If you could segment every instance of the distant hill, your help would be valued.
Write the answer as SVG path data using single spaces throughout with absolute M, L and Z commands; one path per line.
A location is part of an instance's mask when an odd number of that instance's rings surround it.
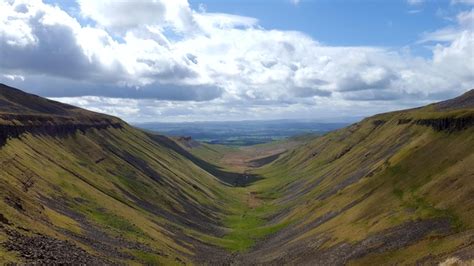
M 120 119 L 41 98 L 4 85 L 0 85 L 0 262 L 7 264 L 71 264 L 104 265 L 113 264 L 174 265 L 191 264 L 218 265 L 361 265 L 436 264 L 443 262 L 474 263 L 474 123 L 473 90 L 455 99 L 415 109 L 380 114 L 323 135 L 308 135 L 246 147 L 218 145 L 198 142 L 188 137 L 172 138 L 132 127 Z
M 265 143 L 305 134 L 322 134 L 348 125 L 348 123 L 326 122 L 326 123 L 308 120 L 265 120 L 261 121 L 257 120 L 251 120 L 247 121 L 230 121 L 208 122 L 191 122 L 171 123 L 153 122 L 136 124 L 137 127 L 171 136 L 189 136 L 199 141 L 213 144 L 217 144 L 239 146 L 246 146 Z

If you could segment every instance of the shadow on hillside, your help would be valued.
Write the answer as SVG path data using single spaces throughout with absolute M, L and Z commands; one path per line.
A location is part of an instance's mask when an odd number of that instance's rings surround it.
M 220 167 L 203 160 L 195 156 L 169 138 L 165 136 L 150 133 L 146 133 L 150 138 L 155 141 L 161 145 L 173 150 L 180 154 L 198 166 L 214 176 L 228 186 L 243 187 L 247 186 L 262 178 L 257 175 L 229 172 L 224 170 Z

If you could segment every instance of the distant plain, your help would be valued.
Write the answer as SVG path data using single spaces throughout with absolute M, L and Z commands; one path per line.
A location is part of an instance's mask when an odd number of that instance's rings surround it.
M 167 123 L 162 122 L 146 123 L 140 123 L 134 124 L 134 126 L 147 130 L 171 136 L 191 137 L 195 140 L 212 144 L 216 144 L 236 146 L 246 146 L 267 143 L 272 141 L 285 139 L 291 137 L 309 134 L 316 135 L 320 135 L 328 132 L 348 125 L 350 123 L 338 122 L 321 122 L 314 120 L 267 120 L 263 121 L 255 120 L 247 121 L 197 122 Z

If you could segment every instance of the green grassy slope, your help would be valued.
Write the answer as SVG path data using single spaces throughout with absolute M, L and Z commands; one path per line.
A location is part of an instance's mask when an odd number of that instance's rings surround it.
M 202 255 L 201 249 L 210 249 L 201 241 L 215 238 L 225 233 L 221 225 L 222 207 L 235 192 L 165 143 L 171 141 L 165 137 L 157 140 L 115 118 L 97 114 L 28 95 L 23 106 L 20 101 L 3 103 L 0 124 L 3 141 L 0 148 L 0 243 L 0 262 L 18 262 L 27 259 L 26 251 L 12 250 L 4 243 L 15 241 L 14 231 L 26 237 L 45 236 L 55 239 L 65 239 L 95 256 L 105 258 L 111 262 L 174 263 L 188 262 Z M 2 98 L 22 98 L 24 93 L 2 88 Z M 23 112 L 27 112 L 25 106 L 42 106 L 31 111 L 25 116 Z M 19 110 L 19 115 L 12 119 L 12 109 Z
M 268 221 L 265 225 L 280 226 L 291 225 L 268 237 L 241 259 L 259 257 L 259 262 L 326 263 L 332 264 L 347 263 L 365 264 L 435 262 L 456 255 L 466 259 L 474 256 L 474 133 L 474 97 L 470 91 L 470 105 L 457 109 L 456 105 L 446 108 L 446 103 L 405 111 L 376 115 L 353 125 L 318 138 L 293 151 L 272 164 L 257 171 L 264 179 L 252 185 L 251 189 L 270 206 L 257 215 Z M 469 102 L 464 95 L 463 102 Z
M 142 243 L 150 248 L 133 249 L 119 243 L 110 245 L 105 241 L 99 243 L 105 249 L 118 248 L 120 253 L 130 253 L 135 256 L 137 251 L 164 255 L 155 257 L 159 260 L 177 257 L 181 259 L 195 251 L 190 242 L 185 245 L 178 243 L 176 233 L 187 234 L 191 231 L 211 233 L 219 232 L 218 217 L 224 187 L 217 187 L 218 183 L 216 179 L 176 153 L 160 146 L 135 129 L 126 126 L 122 129 L 88 130 L 86 134 L 78 133 L 60 138 L 41 136 L 24 135 L 19 139 L 10 140 L 0 151 L 2 161 L 0 187 L 2 215 L 10 221 L 14 221 L 14 228 L 25 228 L 60 238 L 70 238 L 88 237 L 93 239 L 79 240 L 77 244 L 82 244 L 92 252 L 98 252 L 87 247 L 93 242 L 95 230 L 101 231 L 113 238 L 120 236 L 128 241 Z M 106 256 L 115 256 L 112 252 Z

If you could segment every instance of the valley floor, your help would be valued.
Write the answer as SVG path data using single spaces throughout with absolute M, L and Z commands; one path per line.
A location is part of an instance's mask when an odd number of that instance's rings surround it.
M 434 132 L 422 133 L 404 152 L 424 146 L 430 149 L 404 159 L 393 154 L 409 141 L 402 135 L 388 149 L 380 150 L 379 145 L 359 151 L 357 156 L 343 158 L 357 143 L 366 139 L 365 134 L 374 134 L 371 128 L 352 139 L 346 137 L 347 131 L 331 133 L 313 142 L 291 140 L 240 148 L 187 142 L 154 135 L 145 135 L 118 150 L 110 144 L 102 143 L 110 151 L 98 150 L 94 145 L 104 138 L 121 138 L 129 133 L 137 134 L 135 130 L 124 128 L 85 136 L 75 135 L 63 139 L 35 136 L 9 141 L 1 150 L 3 178 L 1 182 L 3 205 L 0 218 L 0 243 L 0 261 L 24 261 L 50 263 L 60 262 L 113 264 L 119 261 L 128 263 L 171 264 L 191 263 L 204 264 L 283 264 L 287 263 L 336 265 L 347 264 L 384 264 L 388 261 L 407 264 L 441 262 L 448 259 L 466 261 L 472 260 L 474 252 L 474 232 L 472 228 L 472 166 L 474 155 L 465 145 L 474 141 L 472 132 L 446 135 Z M 198 179 L 207 183 L 183 179 L 184 184 L 191 182 L 192 189 L 205 195 L 203 199 L 193 199 L 200 194 L 190 194 L 174 183 L 168 183 L 168 189 L 176 189 L 179 193 L 165 191 L 158 187 L 146 188 L 132 176 L 145 174 L 154 184 L 166 182 L 159 173 L 166 171 L 163 165 L 153 165 L 141 158 L 157 156 L 166 161 L 164 154 L 123 154 L 123 150 L 132 151 L 148 138 L 175 153 L 186 159 L 173 162 L 174 169 L 169 171 L 180 179 L 190 174 L 179 174 L 176 169 L 201 168 Z M 455 153 L 443 160 L 425 157 L 439 152 L 446 145 L 451 145 Z M 107 153 L 127 162 L 134 168 L 116 168 Z M 423 169 L 427 174 L 418 174 L 412 163 L 414 159 L 427 162 Z M 446 185 L 455 190 L 448 200 L 429 190 L 445 193 Z M 128 171 L 131 179 L 113 180 L 115 175 L 126 176 Z M 93 161 L 97 168 L 89 168 L 88 163 L 80 163 L 85 159 Z M 440 164 L 444 164 L 442 178 L 436 177 Z M 112 186 L 101 183 L 104 176 L 112 181 Z M 367 162 L 368 154 L 373 154 L 377 160 Z M 34 192 L 36 187 L 51 191 Z M 164 207 L 163 202 L 169 202 L 169 212 Z M 76 150 L 78 142 L 82 144 L 81 151 Z M 318 155 L 324 163 L 317 165 Z M 373 178 L 383 172 L 383 178 Z M 329 146 L 332 152 L 324 152 Z M 65 180 L 65 175 L 74 178 Z
M 391 197 L 401 201 L 398 208 L 407 209 L 400 212 L 395 207 L 391 212 L 381 213 L 384 209 L 373 209 L 372 216 L 368 213 L 352 222 L 347 221 L 353 214 L 346 215 L 356 209 L 377 192 L 385 184 L 380 184 L 361 196 L 357 193 L 346 195 L 348 204 L 341 202 L 333 203 L 326 213 L 318 216 L 317 205 L 307 211 L 311 199 L 295 204 L 287 204 L 294 193 L 300 193 L 296 187 L 287 180 L 278 180 L 282 169 L 274 170 L 277 165 L 264 168 L 285 153 L 293 153 L 306 142 L 286 141 L 251 147 L 233 148 L 211 145 L 205 145 L 189 150 L 202 158 L 213 158 L 217 165 L 231 171 L 249 175 L 255 175 L 259 178 L 242 188 L 235 188 L 238 193 L 239 202 L 224 219 L 224 226 L 231 231 L 223 238 L 231 241 L 222 246 L 233 252 L 224 257 L 220 252 L 217 257 L 209 256 L 199 263 L 210 264 L 221 263 L 242 265 L 256 264 L 280 264 L 293 263 L 313 265 L 371 264 L 402 263 L 412 264 L 455 263 L 474 263 L 474 231 L 460 221 L 460 218 L 450 211 L 438 209 L 423 199 L 412 195 L 404 197 L 396 188 L 391 191 L 385 201 L 392 201 Z M 331 240 L 331 236 L 321 229 L 321 233 L 313 233 L 318 227 L 322 227 L 341 218 L 335 224 L 335 228 L 328 230 L 359 230 L 355 236 L 348 232 L 349 241 Z M 388 222 L 371 233 L 371 227 Z M 292 209 L 305 214 L 290 214 Z M 470 189 L 472 189 L 472 182 L 468 180 Z M 209 156 L 213 152 L 220 156 Z M 256 165 L 257 160 L 265 163 Z

